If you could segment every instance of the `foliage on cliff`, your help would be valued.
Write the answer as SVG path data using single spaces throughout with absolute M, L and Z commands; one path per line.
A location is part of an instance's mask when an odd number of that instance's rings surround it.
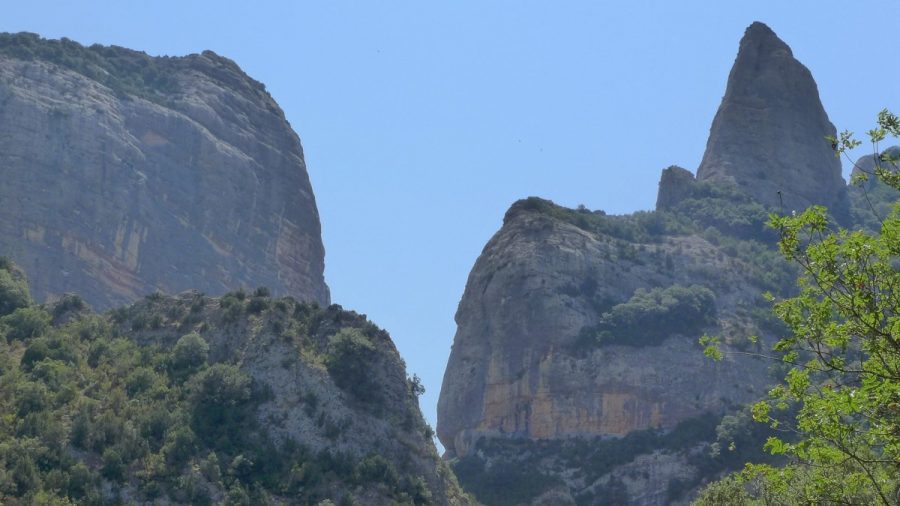
M 900 354 L 900 202 L 896 202 L 876 233 L 835 228 L 823 207 L 813 207 L 796 216 L 772 217 L 772 226 L 781 232 L 781 253 L 801 268 L 799 295 L 776 302 L 775 311 L 792 332 L 774 346 L 790 367 L 782 383 L 773 388 L 766 399 L 753 406 L 754 418 L 786 432 L 798 434 L 795 442 L 772 436 L 765 446 L 772 453 L 790 457 L 790 464 L 783 468 L 749 464 L 743 473 L 709 486 L 700 497 L 699 504 L 720 504 L 725 497 L 732 504 L 896 504 L 900 495 Z M 885 186 L 900 190 L 900 175 L 889 167 L 896 162 L 887 154 L 878 154 L 878 143 L 888 136 L 900 136 L 900 118 L 884 110 L 878 117 L 878 127 L 869 132 L 875 150 L 877 163 L 869 176 L 877 177 Z M 833 141 L 841 153 L 859 145 L 848 133 Z M 784 412 L 794 406 L 796 415 Z
M 705 327 L 715 324 L 716 307 L 714 293 L 707 288 L 697 285 L 686 286 L 673 285 L 665 288 L 640 289 L 626 302 L 613 306 L 609 312 L 604 313 L 599 324 L 595 327 L 583 329 L 579 339 L 581 345 L 595 345 L 620 344 L 637 347 L 654 345 L 675 334 L 690 336 L 701 333 Z
M 671 209 L 638 212 L 627 215 L 609 215 L 602 211 L 591 211 L 583 207 L 570 209 L 537 197 L 531 197 L 515 202 L 507 212 L 505 221 L 520 212 L 535 212 L 575 226 L 592 234 L 614 238 L 621 241 L 622 258 L 629 259 L 629 253 L 643 246 L 662 242 L 668 237 L 697 235 L 717 246 L 724 254 L 741 260 L 750 271 L 747 277 L 759 286 L 761 290 L 785 295 L 793 292 L 794 269 L 778 252 L 776 246 L 777 235 L 766 228 L 767 209 L 728 186 L 704 182 L 695 182 L 696 191 Z M 715 273 L 710 272 L 709 286 L 713 287 L 720 283 Z M 671 260 L 663 259 L 659 267 L 666 270 L 672 270 Z
M 59 40 L 44 39 L 36 34 L 24 32 L 12 34 L 6 33 L 0 34 L 0 54 L 26 60 L 41 60 L 48 61 L 97 81 L 114 90 L 123 96 L 129 94 L 151 99 L 176 91 L 177 86 L 170 69 L 176 60 L 153 58 L 144 53 L 123 48 L 97 45 L 87 47 L 66 38 Z
M 440 463 L 418 410 L 415 385 L 404 377 L 403 366 L 386 333 L 354 313 L 268 297 L 264 289 L 251 296 L 240 291 L 215 300 L 193 292 L 174 298 L 155 295 L 137 304 L 102 315 L 93 314 L 77 296 L 67 296 L 50 305 L 32 304 L 22 274 L 6 260 L 0 263 L 0 475 L 0 501 L 4 504 L 116 504 L 167 501 L 184 504 L 314 504 L 327 499 L 343 504 L 391 501 L 399 504 L 464 503 L 446 464 Z M 355 441 L 358 423 L 397 428 L 383 440 Z M 282 376 L 302 390 L 296 400 L 283 392 Z M 275 350 L 261 360 L 251 357 L 259 348 Z M 364 386 L 357 382 L 360 373 L 367 377 Z
M 155 102 L 165 102 L 167 95 L 179 92 L 179 81 L 174 77 L 177 72 L 190 68 L 215 77 L 226 78 L 226 73 L 217 72 L 213 66 L 194 57 L 153 57 L 143 52 L 116 46 L 105 46 L 98 44 L 87 46 L 66 38 L 58 39 L 45 39 L 34 33 L 21 32 L 17 33 L 0 33 L 0 54 L 29 61 L 36 60 L 45 61 L 78 73 L 111 89 L 121 98 L 136 96 Z M 234 63 L 211 52 L 205 52 L 209 56 L 214 57 L 216 64 L 227 66 L 230 72 L 239 74 L 244 79 L 250 82 L 259 90 L 265 90 L 262 84 L 249 78 Z

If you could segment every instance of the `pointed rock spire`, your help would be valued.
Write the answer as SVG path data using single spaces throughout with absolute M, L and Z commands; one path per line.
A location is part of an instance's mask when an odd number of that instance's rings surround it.
M 697 180 L 734 183 L 740 189 L 765 205 L 785 211 L 801 210 L 813 204 L 827 205 L 838 218 L 846 215 L 848 202 L 845 183 L 841 175 L 841 165 L 824 137 L 836 132 L 821 103 L 816 84 L 809 70 L 793 57 L 791 49 L 765 24 L 756 22 L 748 27 L 740 43 L 738 54 L 728 79 L 726 91 L 711 127 L 706 150 L 697 172 Z

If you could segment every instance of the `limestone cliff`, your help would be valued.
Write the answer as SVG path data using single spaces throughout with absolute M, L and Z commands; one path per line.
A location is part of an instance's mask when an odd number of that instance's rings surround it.
M 32 293 L 40 300 L 65 292 L 80 292 L 94 307 L 107 308 L 157 290 L 173 293 L 192 288 L 215 295 L 243 285 L 271 287 L 274 293 L 327 304 L 330 296 L 323 277 L 324 253 L 316 204 L 306 170 L 300 141 L 263 85 L 246 75 L 235 63 L 210 51 L 179 58 L 155 57 L 118 47 L 83 46 L 69 40 L 47 41 L 32 34 L 0 35 L 0 203 L 0 251 L 30 271 Z
M 519 438 L 534 441 L 623 437 L 637 431 L 655 429 L 669 431 L 713 413 L 719 416 L 762 395 L 768 382 L 767 363 L 736 354 L 717 364 L 704 357 L 696 341 L 702 333 L 725 336 L 730 347 L 748 351 L 761 349 L 748 339 L 755 334 L 768 343 L 775 334 L 771 323 L 757 317 L 767 309 L 761 294 L 767 290 L 783 293 L 789 289 L 792 273 L 770 248 L 759 242 L 729 237 L 682 222 L 684 215 L 666 216 L 659 212 L 620 217 L 564 209 L 534 197 L 515 204 L 508 212 L 501 230 L 490 240 L 472 270 L 456 318 L 458 326 L 439 401 L 437 433 L 451 458 L 494 458 L 480 444 L 495 438 Z M 664 300 L 708 289 L 715 296 L 700 325 L 692 322 L 686 306 Z M 673 473 L 640 489 L 655 505 L 664 498 L 670 479 L 698 479 L 699 473 L 683 466 L 669 465 Z M 573 497 L 593 494 L 614 478 L 614 468 L 589 480 L 567 482 Z M 609 322 L 630 314 L 623 325 L 611 327 Z M 597 330 L 613 327 L 612 336 Z M 464 486 L 469 474 L 461 473 Z M 712 427 L 706 434 L 714 439 Z
M 731 182 L 766 206 L 787 212 L 804 209 L 813 204 L 825 205 L 841 218 L 847 218 L 848 204 L 845 184 L 841 176 L 841 166 L 825 137 L 836 133 L 820 101 L 817 87 L 809 70 L 793 57 L 792 50 L 767 26 L 758 22 L 749 27 L 741 41 L 738 54 L 728 79 L 726 91 L 712 125 L 705 153 L 697 172 L 698 181 Z
M 541 211 L 535 204 L 553 205 L 532 199 L 517 203 L 508 213 L 503 228 L 492 238 L 473 268 L 456 317 L 459 327 L 444 380 L 438 412 L 438 434 L 448 451 L 464 456 L 474 440 L 483 435 L 507 434 L 539 439 L 593 434 L 621 436 L 635 430 L 656 427 L 670 428 L 689 417 L 724 409 L 724 401 L 737 402 L 757 393 L 741 379 L 758 373 L 759 365 L 749 361 L 717 366 L 697 352 L 696 336 L 674 333 L 657 346 L 641 347 L 618 345 L 593 347 L 583 354 L 578 349 L 581 332 L 597 325 L 605 312 L 631 298 L 638 290 L 675 285 L 706 285 L 716 289 L 717 320 L 709 331 L 738 320 L 737 312 L 757 306 L 762 284 L 744 276 L 754 268 L 698 235 L 666 236 L 646 241 L 632 241 L 585 229 Z
M 802 209 L 811 204 L 830 205 L 841 220 L 850 220 L 849 202 L 839 163 L 824 137 L 835 132 L 823 109 L 809 71 L 794 59 L 789 48 L 765 25 L 755 22 L 745 34 L 697 176 L 676 166 L 663 170 L 656 211 L 623 216 L 563 208 L 533 197 L 514 204 L 472 268 L 456 317 L 457 329 L 439 400 L 437 433 L 456 465 L 460 480 L 488 504 L 665 504 L 687 500 L 691 489 L 712 474 L 738 462 L 709 458 L 709 447 L 716 439 L 715 423 L 708 423 L 763 395 L 771 379 L 767 363 L 752 357 L 782 332 L 761 293 L 790 294 L 795 274 L 774 249 L 774 234 L 763 225 L 770 210 Z M 704 359 L 697 338 L 706 333 L 723 337 L 731 352 L 721 364 Z M 513 482 L 525 488 L 514 502 L 493 495 L 492 487 Z

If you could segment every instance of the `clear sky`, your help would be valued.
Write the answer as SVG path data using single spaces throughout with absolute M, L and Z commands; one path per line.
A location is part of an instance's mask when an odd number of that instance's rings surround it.
M 236 61 L 248 74 L 265 83 L 302 139 L 322 221 L 326 255 L 326 276 L 335 302 L 364 314 L 391 333 L 410 371 L 421 377 L 427 390 L 420 406 L 433 425 L 441 380 L 455 330 L 453 317 L 471 266 L 513 201 L 535 194 L 565 204 L 622 213 L 653 208 L 660 170 L 673 163 L 695 171 L 743 31 L 754 19 L 768 23 L 812 71 L 828 114 L 839 130 L 866 131 L 884 106 L 900 112 L 896 27 L 900 1 L 618 1 L 315 1 L 7 1 L 3 1 L 0 31 L 30 31 L 54 38 L 65 36 L 85 44 L 116 44 L 158 55 L 181 55 L 211 49 Z

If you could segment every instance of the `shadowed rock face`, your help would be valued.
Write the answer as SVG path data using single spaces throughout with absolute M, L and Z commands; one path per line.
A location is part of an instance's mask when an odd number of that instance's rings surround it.
M 767 26 L 758 22 L 749 27 L 741 41 L 738 54 L 728 79 L 726 91 L 711 128 L 706 150 L 697 172 L 697 180 L 731 182 L 763 204 L 778 209 L 784 206 L 784 211 L 801 210 L 813 204 L 826 205 L 840 218 L 846 218 L 848 203 L 845 183 L 841 176 L 841 165 L 824 137 L 836 132 L 821 104 L 816 84 L 807 68 L 794 58 L 790 48 Z
M 173 293 L 192 288 L 214 295 L 243 286 L 269 286 L 274 293 L 328 304 L 329 293 L 323 277 L 324 254 L 316 205 L 306 170 L 300 141 L 263 85 L 248 77 L 231 61 L 209 51 L 181 58 L 156 58 L 122 48 L 84 47 L 70 41 L 46 41 L 29 34 L 3 35 L 0 41 L 0 175 L 0 250 L 30 272 L 31 289 L 38 301 L 65 292 L 78 292 L 94 306 L 104 309 L 157 290 Z

